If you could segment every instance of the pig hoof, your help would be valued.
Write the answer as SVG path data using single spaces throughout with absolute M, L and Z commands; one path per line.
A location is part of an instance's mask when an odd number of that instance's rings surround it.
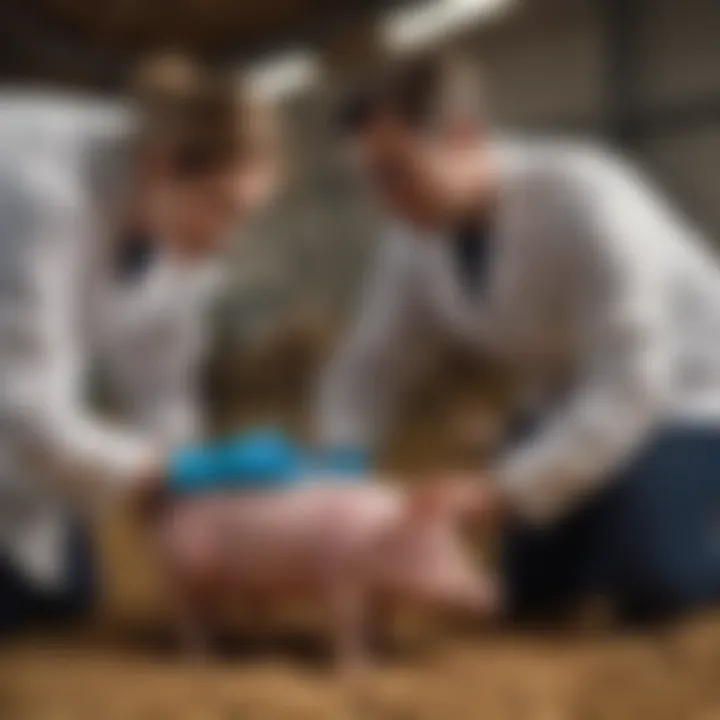
M 190 648 L 184 647 L 182 655 L 183 659 L 186 664 L 191 667 L 203 667 L 209 665 L 212 659 L 212 654 L 208 648 L 199 649 L 197 648 Z
M 372 670 L 374 666 L 367 655 L 360 657 L 346 658 L 339 661 L 336 666 L 336 671 L 341 680 L 351 687 L 355 687 L 365 679 Z
M 194 632 L 185 634 L 180 640 L 180 648 L 183 658 L 188 664 L 198 666 L 208 664 L 212 657 L 212 646 L 210 640 L 204 633 Z
M 491 582 L 486 590 L 485 607 L 485 615 L 490 618 L 494 618 L 500 615 L 504 612 L 506 605 L 506 597 L 503 586 L 498 582 Z

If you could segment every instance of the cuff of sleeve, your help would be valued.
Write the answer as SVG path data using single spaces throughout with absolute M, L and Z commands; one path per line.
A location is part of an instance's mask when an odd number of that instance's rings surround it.
M 159 461 L 160 453 L 157 447 L 143 444 L 136 444 L 129 443 L 114 460 L 113 474 L 120 486 L 126 486 L 131 484 L 156 463 Z
M 112 426 L 91 423 L 75 424 L 66 421 L 63 431 L 57 433 L 60 456 L 66 458 L 68 474 L 72 475 L 88 473 L 94 475 L 98 474 L 106 478 L 111 485 L 122 488 L 130 484 L 159 458 L 159 450 L 155 444 L 147 442 L 141 437 L 121 432 Z

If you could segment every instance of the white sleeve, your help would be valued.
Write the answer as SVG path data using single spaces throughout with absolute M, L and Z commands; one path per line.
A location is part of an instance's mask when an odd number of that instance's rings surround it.
M 133 423 L 167 449 L 202 439 L 207 429 L 205 410 L 199 390 L 199 378 L 210 342 L 209 325 L 206 321 L 216 300 L 227 288 L 228 278 L 221 260 L 212 260 L 185 268 L 184 293 L 176 301 L 176 312 L 167 318 L 167 327 L 156 335 L 155 341 L 151 347 L 146 346 L 139 376 L 133 375 L 132 381 L 125 384 L 122 390 L 127 399 L 126 405 Z
M 205 340 L 201 318 L 201 308 L 190 308 L 186 316 L 180 318 L 176 326 L 163 336 L 161 345 L 148 352 L 143 368 L 143 381 L 128 389 L 129 401 L 133 419 L 146 433 L 168 448 L 200 439 L 205 429 L 204 414 L 197 389 L 197 375 L 204 356 Z
M 566 207 L 579 210 L 584 236 L 575 238 L 581 244 L 587 244 L 579 271 L 587 282 L 577 284 L 585 290 L 588 297 L 576 299 L 588 307 L 583 316 L 584 360 L 579 381 L 566 404 L 532 437 L 500 463 L 499 476 L 521 514 L 537 522 L 550 521 L 608 480 L 625 457 L 638 448 L 665 409 L 670 391 L 671 348 L 669 342 L 665 301 L 667 294 L 661 269 L 664 244 L 659 236 L 663 226 L 663 211 L 640 181 L 613 170 L 602 184 L 578 182 L 574 190 L 583 193 Z
M 413 274 L 412 240 L 399 231 L 386 235 L 382 241 L 362 294 L 359 313 L 349 333 L 333 356 L 321 380 L 316 412 L 318 440 L 323 444 L 374 447 L 382 437 L 417 359 L 416 348 L 424 336 L 419 321 Z
M 87 217 L 80 193 L 72 188 L 72 178 L 64 178 L 56 169 L 35 163 L 14 174 L 4 170 L 0 174 L 0 309 L 0 364 L 4 372 L 0 389 L 0 416 L 11 452 L 25 454 L 52 470 L 52 476 L 67 479 L 97 480 L 97 484 L 121 484 L 132 478 L 153 457 L 155 449 L 144 439 L 125 429 L 103 422 L 89 413 L 82 403 L 85 357 L 79 333 L 83 284 L 82 264 L 87 253 L 81 242 Z

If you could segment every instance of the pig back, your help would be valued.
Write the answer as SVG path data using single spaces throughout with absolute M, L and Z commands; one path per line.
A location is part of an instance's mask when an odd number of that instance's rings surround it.
M 397 488 L 377 482 L 358 484 L 324 479 L 295 488 L 271 493 L 239 493 L 176 501 L 159 521 L 158 538 L 163 561 L 176 578 L 233 585 L 244 591 L 302 588 L 328 580 L 335 572 L 361 571 L 360 562 L 366 551 L 382 533 L 401 517 L 404 509 L 403 495 Z

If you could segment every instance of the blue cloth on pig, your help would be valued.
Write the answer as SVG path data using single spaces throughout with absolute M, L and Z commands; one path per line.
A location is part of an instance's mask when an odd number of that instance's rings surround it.
M 348 446 L 337 446 L 306 452 L 304 459 L 302 473 L 306 476 L 317 475 L 331 475 L 338 478 L 365 478 L 371 470 L 370 455 L 366 450 L 360 447 Z
M 369 466 L 367 453 L 355 448 L 333 448 L 322 450 L 308 450 L 301 447 L 280 430 L 270 428 L 242 433 L 224 442 L 186 447 L 179 450 L 171 457 L 168 484 L 171 491 L 180 494 L 203 494 L 229 490 L 250 491 L 282 489 L 322 474 L 331 474 L 335 477 L 364 478 Z
M 223 442 L 180 448 L 171 458 L 168 483 L 171 491 L 183 494 L 205 493 L 228 489 L 260 489 L 285 486 L 296 477 L 301 455 L 299 448 L 281 431 L 273 429 L 265 429 L 245 432 Z

